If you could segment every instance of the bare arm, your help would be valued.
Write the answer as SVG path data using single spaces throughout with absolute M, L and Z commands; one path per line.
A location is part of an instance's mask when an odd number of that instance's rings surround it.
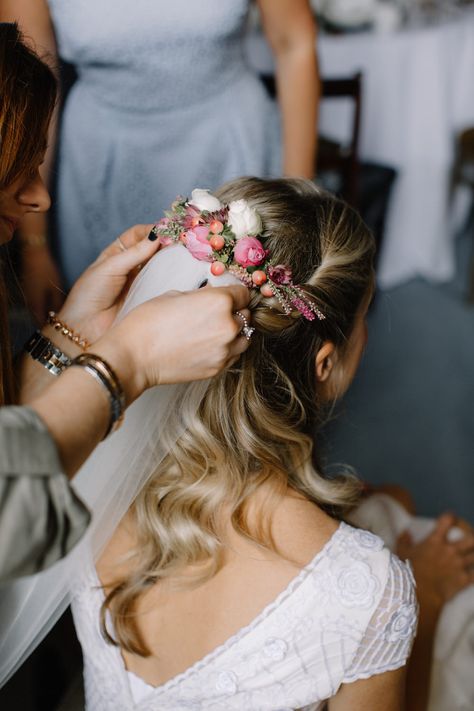
M 91 352 L 104 358 L 113 368 L 124 388 L 127 406 L 146 389 L 155 385 L 196 380 L 209 378 L 235 361 L 248 346 L 248 341 L 240 334 L 242 322 L 234 313 L 238 310 L 245 310 L 249 299 L 249 291 L 240 285 L 203 289 L 193 292 L 171 292 L 146 302 L 132 310 L 121 322 L 110 329 L 92 347 Z M 65 473 L 71 477 L 102 438 L 106 430 L 110 409 L 107 392 L 87 373 L 73 366 L 56 378 L 52 378 L 49 387 L 44 387 L 30 400 L 23 400 L 40 416 L 55 441 Z
M 363 679 L 347 684 L 343 684 L 333 699 L 329 700 L 328 711 L 382 711 L 405 711 L 405 683 L 406 671 L 403 667 L 397 670 L 378 674 L 367 679 Z
M 276 62 L 277 91 L 282 115 L 283 137 L 283 171 L 285 175 L 313 178 L 316 152 L 317 121 L 319 96 L 319 78 L 315 46 L 316 40 L 316 26 L 308 0 L 258 0 L 262 18 L 263 29 L 273 51 Z

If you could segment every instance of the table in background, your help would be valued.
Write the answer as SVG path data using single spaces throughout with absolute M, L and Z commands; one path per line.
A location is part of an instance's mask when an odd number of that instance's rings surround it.
M 351 75 L 360 70 L 363 74 L 362 114 L 360 144 L 360 159 L 395 167 L 398 174 L 391 196 L 378 272 L 379 286 L 390 288 L 409 279 L 419 276 L 435 281 L 446 281 L 454 277 L 455 265 L 452 215 L 449 206 L 449 191 L 456 133 L 474 123 L 474 11 L 469 7 L 457 16 L 436 25 L 406 29 L 388 34 L 368 32 L 339 35 L 319 35 L 318 46 L 321 75 L 327 78 Z M 349 107 L 326 99 L 321 106 L 320 131 L 326 136 L 343 142 L 349 134 Z M 273 71 L 271 54 L 262 36 L 254 31 L 247 39 L 248 59 L 260 72 Z

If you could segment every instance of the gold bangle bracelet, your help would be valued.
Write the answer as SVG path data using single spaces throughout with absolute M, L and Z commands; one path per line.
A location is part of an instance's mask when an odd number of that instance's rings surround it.
M 103 440 L 112 432 L 119 428 L 123 421 L 125 408 L 125 395 L 121 384 L 115 372 L 107 362 L 99 356 L 87 353 L 77 356 L 71 363 L 71 367 L 75 366 L 83 368 L 90 375 L 104 388 L 108 395 L 110 404 L 110 417 L 108 426 L 105 434 Z

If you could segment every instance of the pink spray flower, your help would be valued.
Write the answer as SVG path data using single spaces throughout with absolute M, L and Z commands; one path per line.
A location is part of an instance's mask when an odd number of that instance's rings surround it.
M 271 281 L 278 285 L 287 285 L 291 283 L 292 279 L 292 273 L 290 268 L 284 265 L 280 264 L 275 266 L 270 265 L 267 269 L 267 273 Z
M 192 230 L 188 230 L 186 233 L 186 246 L 194 258 L 203 261 L 213 261 L 213 252 L 212 248 L 207 240 L 207 236 L 205 233 L 209 232 L 208 228 L 202 227 L 196 227 Z
M 267 255 L 267 252 L 257 238 L 251 236 L 247 236 L 238 240 L 234 252 L 234 260 L 243 267 L 247 267 L 260 265 L 265 259 Z
M 186 214 L 182 223 L 185 229 L 193 228 L 203 219 L 200 211 L 195 207 L 187 204 L 186 209 Z

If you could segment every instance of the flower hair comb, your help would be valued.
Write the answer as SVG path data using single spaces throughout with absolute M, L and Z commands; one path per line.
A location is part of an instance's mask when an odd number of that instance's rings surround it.
M 258 213 L 243 199 L 224 205 L 207 190 L 194 189 L 190 200 L 179 197 L 172 203 L 171 208 L 153 228 L 163 246 L 181 242 L 196 259 L 210 262 L 210 272 L 215 276 L 220 276 L 227 270 L 250 289 L 259 289 L 263 297 L 276 297 L 287 316 L 295 308 L 308 320 L 325 320 L 325 315 L 307 296 L 299 286 L 293 283 L 291 269 L 285 265 L 273 263 L 270 252 L 263 245 L 258 237 L 263 231 L 262 221 Z

